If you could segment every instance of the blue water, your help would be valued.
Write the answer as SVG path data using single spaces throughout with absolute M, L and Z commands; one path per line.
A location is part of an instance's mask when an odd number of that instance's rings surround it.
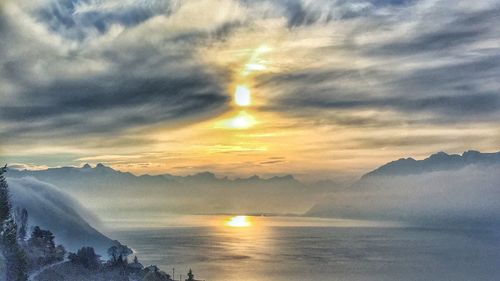
M 453 281 L 491 281 L 500 280 L 500 238 L 497 233 L 486 230 L 453 230 L 349 223 L 345 224 L 334 221 L 310 219 L 312 223 L 303 218 L 288 218 L 286 223 L 274 223 L 281 218 L 257 218 L 258 223 L 248 228 L 232 228 L 219 224 L 190 223 L 185 226 L 179 221 L 176 226 L 158 227 L 142 227 L 130 229 L 115 230 L 110 235 L 131 247 L 136 251 L 139 258 L 144 264 L 155 264 L 170 274 L 175 266 L 177 279 L 191 267 L 195 273 L 197 278 L 209 281 L 222 280 L 256 281 L 341 280 L 349 281 L 374 280 L 394 281 L 398 280 Z M 294 225 L 293 220 L 299 221 Z

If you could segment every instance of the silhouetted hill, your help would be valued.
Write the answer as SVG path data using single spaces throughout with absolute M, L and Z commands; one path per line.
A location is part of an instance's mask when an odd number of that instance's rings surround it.
M 403 175 L 418 174 L 436 171 L 456 170 L 467 166 L 475 164 L 485 165 L 500 164 L 500 152 L 494 153 L 483 153 L 473 150 L 464 152 L 462 155 L 456 154 L 448 154 L 444 152 L 441 152 L 434 154 L 427 158 L 422 160 L 416 160 L 412 158 L 404 158 L 394 161 L 388 163 L 364 175 L 363 177 L 376 176 L 390 176 Z

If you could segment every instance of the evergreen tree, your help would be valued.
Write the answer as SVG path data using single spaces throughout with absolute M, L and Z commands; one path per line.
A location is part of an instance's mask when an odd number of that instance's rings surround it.
M 52 232 L 48 230 L 42 230 L 39 226 L 35 226 L 32 233 L 30 238 L 25 242 L 27 254 L 31 261 L 31 266 L 38 266 L 38 267 L 53 263 L 58 261 L 62 261 L 66 252 L 63 246 L 59 245 L 57 247 L 54 240 L 55 238 Z
M 26 209 L 22 207 L 22 209 L 18 207 L 16 210 L 16 213 L 15 220 L 18 226 L 18 238 L 20 242 L 24 242 L 26 240 L 28 225 L 28 213 Z
M 17 239 L 18 238 L 17 231 L 17 225 L 13 217 L 11 210 L 11 208 L 8 185 L 4 175 L 7 169 L 6 166 L 0 169 L 0 237 L 0 248 L 6 260 L 6 272 L 5 281 L 26 281 L 28 277 L 27 274 L 27 261 L 25 253 L 19 245 Z
M 7 269 L 6 276 L 6 281 L 23 281 L 27 280 L 27 261 L 26 256 L 23 250 L 17 243 L 17 226 L 14 220 L 10 217 L 4 222 L 2 235 L 3 253 L 6 260 L 6 265 Z
M 3 174 L 6 172 L 6 166 L 2 168 L 0 168 L 0 225 L 2 228 L 0 231 L 2 231 L 4 222 L 7 220 L 10 215 L 10 210 L 11 206 L 10 205 L 9 196 L 8 185 L 5 178 Z

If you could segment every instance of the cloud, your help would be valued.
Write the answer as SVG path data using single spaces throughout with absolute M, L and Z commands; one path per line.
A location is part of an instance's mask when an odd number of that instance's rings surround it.
M 413 55 L 421 53 L 428 53 L 449 54 L 456 51 L 464 51 L 461 48 L 473 45 L 479 41 L 491 39 L 495 39 L 499 32 L 493 24 L 498 21 L 497 15 L 500 10 L 498 3 L 491 2 L 489 9 L 482 9 L 475 11 L 471 11 L 467 9 L 458 10 L 450 8 L 441 7 L 437 1 L 432 10 L 428 8 L 428 13 L 420 16 L 418 20 L 414 22 L 408 33 L 395 40 L 390 40 L 369 46 L 370 48 L 366 50 L 368 54 L 393 55 Z M 451 12 L 447 15 L 441 15 L 445 11 Z
M 370 12 L 352 19 L 338 18 L 326 25 L 336 32 L 329 46 L 310 49 L 306 54 L 312 58 L 306 67 L 262 75 L 258 85 L 272 94 L 271 102 L 263 108 L 303 118 L 328 119 L 337 124 L 349 125 L 343 122 L 351 117 L 353 112 L 361 110 L 379 111 L 382 120 L 385 112 L 391 119 L 395 116 L 407 123 L 421 123 L 423 115 L 428 115 L 424 122 L 431 126 L 450 123 L 495 122 L 500 116 L 500 97 L 498 81 L 494 79 L 500 74 L 500 53 L 495 46 L 500 35 L 498 14 L 500 3 L 492 1 L 478 5 L 471 5 L 464 2 L 454 6 L 448 1 L 397 1 L 393 3 L 378 1 L 371 5 Z M 380 122 L 382 126 L 392 124 L 394 119 L 388 123 Z M 357 127 L 357 120 L 350 124 Z M 335 5 L 340 5 L 341 1 L 335 1 Z
M 170 8 L 159 9 L 168 3 L 159 1 L 152 3 L 88 1 L 47 1 L 29 9 L 11 1 L 4 5 L 0 32 L 3 38 L 0 50 L 0 80 L 5 83 L 0 110 L 0 120 L 6 128 L 0 137 L 83 135 L 101 133 L 119 132 L 127 129 L 163 123 L 174 123 L 180 120 L 195 120 L 220 113 L 226 109 L 228 97 L 225 89 L 227 78 L 223 70 L 203 64 L 196 54 L 198 45 L 218 31 L 218 26 L 213 26 L 213 30 L 199 30 L 195 25 L 191 29 L 168 32 L 168 28 L 175 28 Z
M 2 106 L 0 113 L 0 119 L 9 122 L 18 122 L 14 129 L 18 134 L 27 134 L 41 129 L 48 131 L 57 129 L 73 133 L 92 133 L 101 132 L 106 133 L 118 131 L 124 128 L 142 125 L 149 125 L 165 121 L 170 121 L 198 115 L 204 111 L 215 111 L 224 105 L 226 98 L 218 86 L 211 83 L 209 77 L 197 77 L 193 72 L 191 77 L 179 78 L 127 78 L 123 76 L 119 78 L 111 77 L 96 79 L 56 82 L 45 88 L 33 89 L 24 93 L 24 97 L 32 100 L 32 104 L 17 106 Z M 113 79 L 117 80 L 110 83 L 115 85 L 107 87 L 102 85 Z
M 325 132 L 318 141 L 299 148 L 295 152 L 321 151 L 310 158 L 318 159 L 332 151 L 332 138 L 336 147 L 350 147 L 352 158 L 367 154 L 366 149 L 383 146 L 380 135 L 413 133 L 408 139 L 402 136 L 387 145 L 419 149 L 419 143 L 433 143 L 436 149 L 463 150 L 473 145 L 476 149 L 491 150 L 497 142 L 500 116 L 500 69 L 498 1 L 430 0 L 415 1 L 395 0 L 318 1 L 304 0 L 268 1 L 228 0 L 219 1 L 203 0 L 183 1 L 49 0 L 37 2 L 7 0 L 2 4 L 0 25 L 0 85 L 0 138 L 10 151 L 25 149 L 58 151 L 62 146 L 80 157 L 110 154 L 105 148 L 121 149 L 115 154 L 130 154 L 166 147 L 154 130 L 189 125 L 213 118 L 231 109 L 231 89 L 252 53 L 262 45 L 269 49 L 258 57 L 258 63 L 266 69 L 249 77 L 253 95 L 259 106 L 252 107 L 259 125 L 274 130 L 305 132 L 311 130 Z M 171 139 L 183 143 L 187 134 L 171 129 Z M 467 142 L 449 142 L 450 137 L 462 138 L 467 134 Z M 198 163 L 176 165 L 195 167 Z M 75 147 L 74 138 L 83 140 Z M 430 138 L 425 141 L 418 134 Z M 205 131 L 199 135 L 211 135 Z
M 295 98 L 287 97 L 283 104 L 287 104 L 283 107 L 295 107 L 321 109 L 344 110 L 373 108 L 382 109 L 386 108 L 408 113 L 421 112 L 435 113 L 441 117 L 446 116 L 452 117 L 449 121 L 455 121 L 460 117 L 470 117 L 476 115 L 484 115 L 497 114 L 500 109 L 500 96 L 496 94 L 469 94 L 471 95 L 451 96 L 411 97 L 392 97 L 382 98 L 347 100 L 328 100 L 320 96 L 305 98 Z
M 19 178 L 8 178 L 8 182 L 12 196 L 13 206 L 21 208 L 27 208 L 29 216 L 28 223 L 30 227 L 39 226 L 44 229 L 48 229 L 55 234 L 57 243 L 61 243 L 68 249 L 73 251 L 87 244 L 95 246 L 100 252 L 105 252 L 108 246 L 113 244 L 113 241 L 102 234 L 92 227 L 89 223 L 95 226 L 101 224 L 98 218 L 93 214 L 88 211 L 78 202 L 55 186 L 30 177 Z
M 14 164 L 9 164 L 9 168 L 17 170 L 45 170 L 49 168 L 47 165 L 38 165 L 30 163 L 26 164 L 22 163 L 12 163 Z

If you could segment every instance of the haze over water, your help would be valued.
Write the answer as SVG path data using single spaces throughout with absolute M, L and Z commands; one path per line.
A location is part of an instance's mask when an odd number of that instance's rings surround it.
M 267 217 L 249 218 L 251 225 L 247 227 L 230 227 L 224 224 L 229 217 L 217 216 L 174 217 L 161 228 L 140 227 L 135 229 L 123 228 L 112 232 L 113 237 L 132 247 L 144 264 L 156 264 L 167 272 L 175 266 L 177 280 L 180 272 L 184 275 L 191 267 L 198 278 L 213 281 L 217 280 L 266 281 L 343 280 L 347 281 L 376 280 L 384 281 L 399 280 L 465 280 L 493 280 L 500 272 L 497 266 L 500 261 L 500 239 L 498 233 L 487 230 L 454 230 L 418 228 L 388 223 L 327 219 Z

